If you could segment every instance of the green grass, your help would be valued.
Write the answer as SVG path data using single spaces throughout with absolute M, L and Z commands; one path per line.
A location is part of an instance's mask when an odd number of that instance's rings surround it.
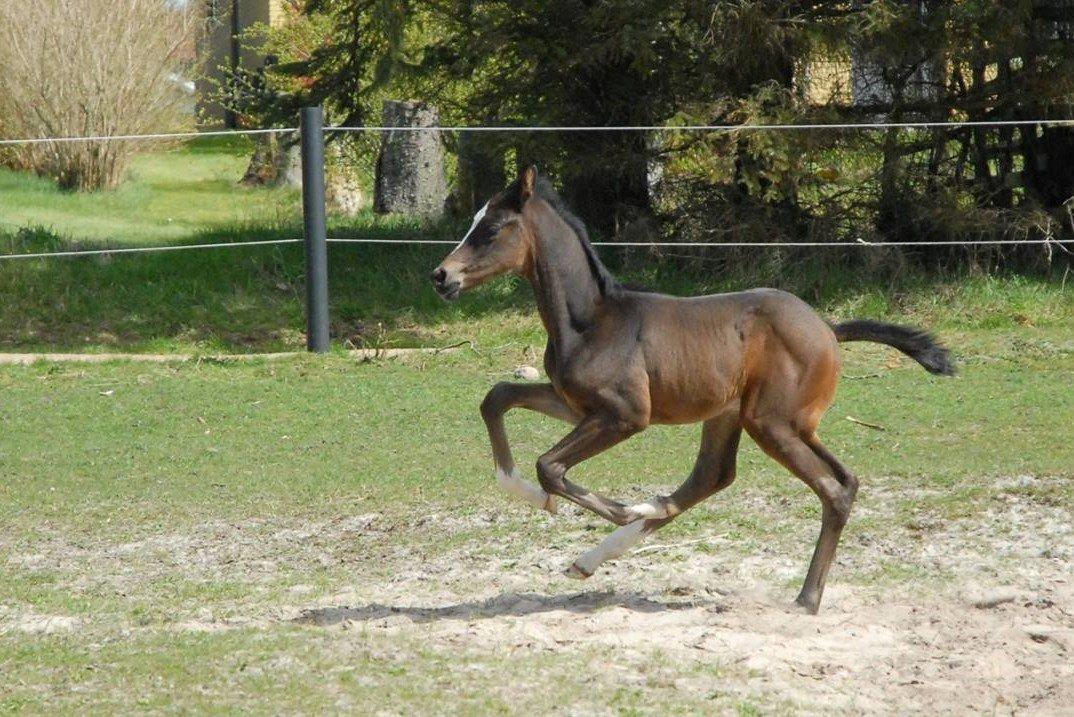
M 411 502 L 434 498 L 455 509 L 471 504 L 487 485 L 485 436 L 476 410 L 471 410 L 496 377 L 508 373 L 516 353 L 506 349 L 489 354 L 360 365 L 341 358 L 247 365 L 140 366 L 113 364 L 91 368 L 58 365 L 6 369 L 0 376 L 6 434 L 2 468 L 8 479 L 0 489 L 0 521 L 25 531 L 74 515 L 91 531 L 107 520 L 146 531 L 216 518 L 235 519 L 255 513 L 306 516 L 324 511 L 359 510 L 361 501 Z M 1074 344 L 1035 359 L 1004 352 L 987 338 L 971 342 L 963 375 L 953 380 L 931 379 L 911 365 L 887 372 L 880 367 L 889 354 L 864 348 L 849 353 L 848 375 L 881 370 L 878 378 L 845 381 L 824 433 L 838 453 L 863 474 L 927 481 L 921 487 L 947 488 L 966 476 L 1066 473 L 1074 462 L 1074 445 L 1064 439 L 1064 427 L 1074 414 L 1074 398 L 1064 389 L 1074 373 Z M 696 438 L 694 429 L 654 428 L 638 439 L 586 464 L 595 486 L 614 487 L 616 477 L 635 468 L 658 483 L 687 469 Z M 522 414 L 518 450 L 532 458 L 564 432 L 560 425 Z M 742 458 L 750 473 L 796 492 L 779 467 L 751 450 Z M 890 430 L 876 433 L 839 419 L 847 414 L 885 425 Z M 38 444 L 36 436 L 67 435 L 63 443 Z M 1026 446 L 1025 450 L 999 452 L 997 445 Z M 1022 341 L 1050 344 L 1034 332 Z M 418 446 L 407 440 L 415 431 L 424 437 Z M 900 443 L 897 461 L 885 449 Z
M 54 518 L 77 515 L 86 528 L 112 517 L 115 523 L 148 529 L 221 517 L 230 519 L 256 513 L 307 515 L 363 501 L 418 501 L 432 496 L 454 508 L 468 505 L 487 485 L 486 437 L 475 407 L 486 389 L 517 362 L 517 351 L 507 350 L 386 363 L 355 363 L 342 357 L 273 363 L 158 366 L 111 364 L 95 368 L 57 365 L 6 369 L 0 376 L 0 415 L 7 426 L 2 464 L 7 479 L 0 487 L 0 522 L 27 531 Z M 930 378 L 907 360 L 895 371 L 882 368 L 890 352 L 869 348 L 849 349 L 847 375 L 880 371 L 881 377 L 844 381 L 824 433 L 837 452 L 864 474 L 926 480 L 924 487 L 948 487 L 963 476 L 1066 473 L 1074 462 L 1074 444 L 1066 440 L 1064 427 L 1074 416 L 1074 397 L 1065 388 L 1074 376 L 1074 344 L 1032 358 L 987 337 L 967 335 L 962 343 L 964 371 L 953 380 Z M 695 429 L 658 427 L 586 465 L 595 485 L 613 486 L 625 457 L 651 481 L 662 482 L 688 469 L 696 439 Z M 562 426 L 523 414 L 519 451 L 532 457 L 563 433 Z M 751 473 L 784 485 L 783 470 L 752 451 L 743 458 Z M 1021 344 L 1050 345 L 1057 337 L 1022 330 Z M 888 427 L 886 432 L 871 431 L 840 419 L 847 414 Z M 64 435 L 64 442 L 38 442 L 36 436 Z M 997 445 L 1028 446 L 1024 451 L 998 451 Z M 418 446 L 406 440 L 417 431 L 424 438 Z M 884 449 L 900 443 L 897 457 Z
M 0 231 L 14 231 L 24 227 L 41 228 L 76 244 L 137 245 L 176 243 L 238 227 L 271 225 L 294 226 L 301 223 L 301 198 L 297 191 L 282 189 L 250 189 L 236 184 L 245 168 L 249 143 L 208 139 L 135 156 L 126 180 L 116 190 L 93 193 L 63 192 L 52 181 L 0 168 Z
M 382 706 L 391 712 L 546 712 L 572 704 L 579 712 L 768 714 L 794 707 L 724 686 L 745 679 L 742 667 L 711 660 L 667 665 L 658 650 L 623 655 L 589 645 L 550 654 L 535 650 L 498 651 L 443 640 L 433 628 L 402 633 L 366 626 L 329 630 L 274 619 L 289 606 L 338 604 L 354 585 L 393 585 L 399 565 L 444 559 L 504 561 L 503 576 L 532 568 L 517 562 L 525 545 L 549 545 L 567 556 L 592 540 L 595 521 L 569 514 L 550 523 L 492 490 L 487 442 L 476 408 L 488 386 L 539 356 L 545 340 L 526 286 L 517 279 L 500 280 L 449 306 L 435 297 L 425 278 L 445 247 L 332 246 L 330 257 L 334 345 L 445 345 L 471 339 L 478 350 L 360 364 L 339 353 L 280 362 L 0 366 L 0 626 L 8 615 L 60 615 L 82 621 L 76 632 L 0 632 L 0 710 L 43 713 L 128 712 L 351 712 Z M 681 295 L 773 284 L 795 291 L 832 317 L 873 316 L 923 324 L 939 331 L 957 354 L 962 372 L 953 380 L 935 379 L 881 346 L 847 346 L 845 380 L 821 431 L 828 446 L 862 477 L 861 501 L 844 542 L 855 568 L 839 570 L 839 581 L 866 586 L 917 585 L 929 592 L 950 577 L 877 551 L 874 546 L 918 540 L 915 524 L 984 523 L 999 499 L 1010 496 L 1038 505 L 1074 508 L 1074 444 L 1066 438 L 1074 418 L 1074 299 L 1059 265 L 1042 275 L 927 274 L 810 254 L 740 253 L 683 264 L 646 254 L 604 254 L 625 277 Z M 244 352 L 302 347 L 303 249 L 291 246 L 104 258 L 0 262 L 0 350 Z M 140 157 L 120 190 L 96 195 L 65 194 L 35 178 L 0 170 L 0 252 L 50 250 L 74 246 L 225 241 L 299 236 L 298 199 L 294 192 L 236 188 L 248 147 L 243 143 L 200 142 Z M 736 485 L 678 520 L 660 536 L 670 542 L 721 531 L 729 542 L 696 546 L 696 552 L 729 551 L 733 558 L 804 550 L 801 535 L 815 533 L 818 506 L 807 490 L 745 440 Z M 656 427 L 578 468 L 579 482 L 619 497 L 674 487 L 696 454 L 696 427 Z M 333 236 L 456 237 L 459 227 L 363 216 L 331 219 Z M 565 432 L 563 425 L 520 412 L 508 420 L 517 458 L 524 470 Z M 208 615 L 209 621 L 262 619 L 209 633 L 183 627 Z M 372 513 L 381 527 L 371 532 L 340 530 L 347 520 Z M 463 600 L 488 588 L 456 577 L 447 587 Z M 998 488 L 1000 481 L 1024 474 L 1042 479 L 1027 488 Z M 845 420 L 848 415 L 886 427 L 877 432 Z M 618 681 L 624 665 L 644 679 Z M 704 688 L 680 690 L 678 678 Z
M 650 676 L 642 685 L 616 683 L 608 654 L 588 646 L 553 655 L 538 651 L 491 652 L 480 647 L 357 626 L 350 632 L 271 622 L 209 633 L 180 629 L 197 617 L 268 615 L 295 601 L 296 588 L 307 585 L 309 603 L 323 604 L 349 585 L 390 584 L 403 556 L 467 555 L 470 560 L 497 560 L 526 545 L 549 543 L 567 555 L 593 539 L 585 518 L 566 516 L 551 525 L 492 490 L 486 437 L 475 407 L 484 391 L 519 360 L 514 347 L 364 364 L 334 355 L 273 363 L 46 365 L 0 368 L 0 525 L 0 609 L 78 618 L 82 629 L 54 634 L 0 633 L 1 708 L 36 712 L 135 711 L 352 711 L 374 703 L 398 711 L 495 713 L 552 710 L 568 701 L 581 709 L 639 711 L 770 713 L 779 706 L 720 691 L 738 668 L 701 661 L 687 666 L 662 664 L 656 652 L 637 659 Z M 912 520 L 977 521 L 995 506 L 996 480 L 1023 474 L 1054 478 L 1027 499 L 1074 507 L 1074 445 L 1066 437 L 1074 415 L 1074 346 L 1064 332 L 1024 328 L 1012 332 L 964 331 L 958 335 L 964 370 L 955 380 L 933 378 L 881 348 L 857 347 L 847 352 L 847 375 L 878 377 L 846 380 L 821 432 L 830 448 L 863 477 L 862 508 L 847 538 L 869 555 Z M 727 492 L 669 526 L 660 539 L 673 542 L 720 529 L 743 558 L 770 549 L 803 550 L 802 532 L 812 535 L 818 508 L 808 491 L 746 440 L 740 462 L 740 480 Z M 656 427 L 580 467 L 576 480 L 618 496 L 642 486 L 672 486 L 690 465 L 698 439 L 696 427 Z M 517 457 L 524 469 L 564 432 L 564 425 L 520 411 L 508 419 Z M 942 578 L 879 556 L 873 568 L 839 572 L 838 582 L 933 586 Z M 332 532 L 340 521 L 373 512 L 387 529 L 371 534 Z M 883 425 L 886 431 L 872 431 L 843 419 L 848 414 Z M 675 689 L 676 679 L 698 679 L 705 691 Z M 774 508 L 763 514 L 749 507 L 762 500 Z M 436 515 L 458 519 L 438 529 Z M 478 518 L 500 512 L 492 524 Z

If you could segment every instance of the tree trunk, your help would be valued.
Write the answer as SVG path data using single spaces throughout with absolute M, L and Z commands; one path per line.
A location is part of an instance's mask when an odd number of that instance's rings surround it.
M 379 213 L 393 213 L 437 219 L 443 214 L 445 201 L 448 194 L 444 169 L 444 150 L 439 131 L 388 131 L 383 136 L 376 167 L 374 210 Z M 383 108 L 383 125 L 391 127 L 427 127 L 439 125 L 437 110 L 422 103 L 387 100 Z
M 991 197 L 993 186 L 993 179 L 989 163 L 989 155 L 988 142 L 989 129 L 981 126 L 975 126 L 972 131 L 974 152 L 973 157 L 974 171 L 975 175 L 974 180 L 979 198 L 979 203 Z M 984 86 L 985 82 L 985 69 L 983 65 L 975 64 L 972 69 L 972 85 L 975 90 Z M 970 120 L 979 120 L 986 119 L 985 112 L 970 112 Z
M 461 132 L 459 136 L 456 196 L 460 212 L 467 215 L 472 214 L 492 196 L 501 190 L 507 184 L 505 169 L 505 151 L 487 133 Z
M 280 133 L 272 133 L 259 136 L 255 141 L 255 148 L 241 182 L 245 186 L 287 186 L 298 189 L 302 186 L 300 147 L 297 136 Z
M 896 129 L 887 129 L 884 135 L 881 167 L 879 181 L 879 195 L 876 224 L 879 231 L 890 241 L 898 241 L 904 239 L 907 231 L 907 217 L 904 212 L 905 208 L 899 184 L 899 169 L 898 136 Z M 894 123 L 900 121 L 897 115 L 891 119 Z
M 1015 179 L 1014 174 L 1014 131 L 1012 127 L 999 127 L 998 132 L 998 156 L 997 187 L 996 196 L 994 201 L 995 205 L 1004 208 L 1012 208 L 1014 200 L 1013 184 Z M 999 78 L 1003 87 L 1004 95 L 1013 96 L 1014 92 L 1011 80 L 1011 70 L 1009 62 L 1000 62 L 999 67 Z M 998 117 L 1001 119 L 1014 119 L 1014 117 L 1005 114 Z

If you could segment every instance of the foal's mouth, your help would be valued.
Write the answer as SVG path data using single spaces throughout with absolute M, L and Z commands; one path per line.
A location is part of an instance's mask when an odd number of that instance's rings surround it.
M 457 300 L 461 293 L 461 282 L 457 281 L 445 286 L 437 286 L 436 289 L 437 293 L 445 300 L 450 302 Z
M 462 283 L 460 279 L 453 279 L 449 281 L 448 272 L 443 268 L 438 267 L 430 276 L 435 290 L 439 296 L 448 301 L 454 301 L 460 295 L 462 287 Z

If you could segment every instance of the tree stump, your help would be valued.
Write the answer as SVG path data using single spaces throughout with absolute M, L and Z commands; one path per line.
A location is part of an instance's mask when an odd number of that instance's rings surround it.
M 393 213 L 437 219 L 443 214 L 445 201 L 448 193 L 444 169 L 444 150 L 439 131 L 388 131 L 383 135 L 376 167 L 374 210 L 378 213 Z M 384 101 L 383 125 L 390 127 L 435 127 L 439 122 L 437 110 L 422 102 Z
M 295 134 L 286 134 L 268 133 L 256 137 L 254 151 L 241 182 L 245 186 L 286 186 L 300 189 L 302 185 L 299 137 Z
M 302 171 L 300 142 L 297 134 L 263 134 L 256 140 L 255 149 L 241 182 L 245 186 L 285 187 L 302 189 Z M 344 140 L 328 143 L 325 151 L 326 201 L 328 210 L 350 216 L 359 213 L 364 203 L 364 198 L 352 146 Z

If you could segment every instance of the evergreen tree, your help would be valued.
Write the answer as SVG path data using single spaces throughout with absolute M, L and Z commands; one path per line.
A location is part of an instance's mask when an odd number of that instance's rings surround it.
M 900 0 L 781 2 L 770 0 L 403 0 L 309 0 L 304 17 L 324 28 L 322 42 L 271 69 L 265 115 L 291 116 L 300 105 L 324 102 L 336 122 L 364 124 L 378 92 L 432 101 L 446 121 L 459 124 L 565 126 L 713 124 L 1070 118 L 1074 93 L 1074 10 L 1060 0 L 1016 0 L 999 4 L 982 0 Z M 535 161 L 558 178 L 570 202 L 597 231 L 608 235 L 655 209 L 672 220 L 664 225 L 686 237 L 867 239 L 966 238 L 1059 231 L 1055 220 L 1074 191 L 1074 132 L 1067 127 L 964 127 L 866 132 L 744 132 L 697 134 L 654 132 L 507 133 L 493 137 L 520 164 Z M 823 61 L 844 68 L 847 90 L 820 99 L 808 87 L 811 70 Z M 664 169 L 663 195 L 655 208 L 650 172 L 655 158 Z

